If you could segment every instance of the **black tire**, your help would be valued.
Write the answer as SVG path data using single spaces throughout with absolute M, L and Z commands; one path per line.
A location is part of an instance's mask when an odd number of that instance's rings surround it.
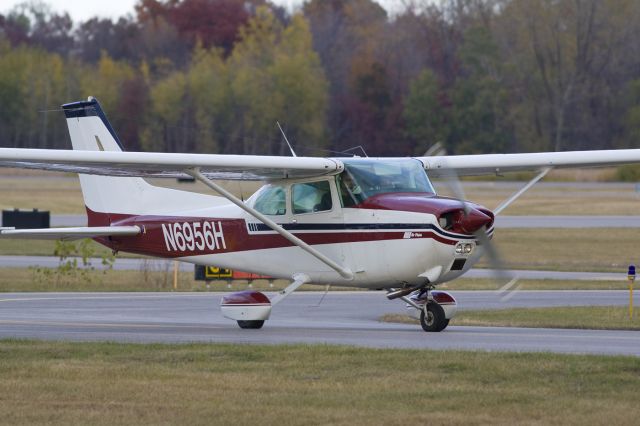
M 259 329 L 263 327 L 265 321 L 263 320 L 238 320 L 237 322 L 240 328 L 245 329 Z
M 423 309 L 420 316 L 420 323 L 422 327 L 425 332 L 439 332 L 443 330 L 448 326 L 449 320 L 445 318 L 445 313 L 442 307 L 438 304 L 434 302 L 430 302 L 426 305 L 427 309 L 427 315 L 425 315 L 425 310 Z

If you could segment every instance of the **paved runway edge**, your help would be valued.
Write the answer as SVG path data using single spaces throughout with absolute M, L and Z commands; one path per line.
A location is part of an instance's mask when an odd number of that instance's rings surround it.
M 452 326 L 441 333 L 424 333 L 418 325 L 381 323 L 378 319 L 386 313 L 405 313 L 404 304 L 387 301 L 382 292 L 359 292 L 329 293 L 321 302 L 322 292 L 295 293 L 273 309 L 272 317 L 262 330 L 241 330 L 233 322 L 222 317 L 219 308 L 221 293 L 7 293 L 0 300 L 0 338 L 15 338 L 74 341 L 106 341 L 152 343 L 214 342 L 264 344 L 332 344 L 368 347 L 444 350 L 448 349 L 495 351 L 578 353 L 640 356 L 640 332 L 629 331 L 581 330 Z M 504 307 L 583 305 L 624 305 L 627 295 L 626 291 L 523 291 L 505 303 L 496 299 L 494 292 L 466 291 L 455 293 L 463 309 L 492 309 Z

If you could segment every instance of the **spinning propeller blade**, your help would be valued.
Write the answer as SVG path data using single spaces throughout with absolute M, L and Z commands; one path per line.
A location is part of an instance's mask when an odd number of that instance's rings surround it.
M 499 253 L 488 234 L 486 226 L 483 226 L 472 232 L 482 250 L 483 255 L 487 256 L 490 265 L 495 274 L 494 278 L 497 284 L 505 283 L 497 291 L 501 301 L 506 301 L 515 295 L 515 293 L 520 287 L 517 283 L 519 278 L 510 273 L 506 267 Z M 453 168 L 449 168 L 442 175 L 442 181 L 452 194 L 454 199 L 459 201 L 466 217 L 472 214 L 472 207 L 465 201 L 466 197 L 459 177 Z M 446 155 L 446 151 L 442 148 L 441 155 Z M 483 256 L 479 256 L 476 261 L 480 259 Z

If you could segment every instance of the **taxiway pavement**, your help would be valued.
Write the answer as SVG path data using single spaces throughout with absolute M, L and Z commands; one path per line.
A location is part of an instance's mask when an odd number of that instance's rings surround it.
M 0 338 L 21 338 L 78 341 L 165 342 L 218 342 L 272 344 L 293 343 L 338 344 L 383 348 L 452 349 L 498 351 L 544 351 L 565 353 L 612 354 L 640 356 L 640 331 L 612 331 L 451 326 L 441 333 L 424 333 L 418 325 L 381 323 L 378 319 L 386 313 L 406 313 L 404 303 L 387 301 L 382 292 L 330 292 L 323 298 L 323 292 L 299 292 L 292 295 L 273 309 L 272 317 L 262 330 L 241 330 L 231 321 L 223 318 L 218 307 L 222 293 L 13 293 L 0 295 Z M 577 305 L 625 305 L 628 295 L 623 291 L 521 291 L 505 302 L 501 302 L 496 292 L 463 291 L 454 293 L 463 309 Z

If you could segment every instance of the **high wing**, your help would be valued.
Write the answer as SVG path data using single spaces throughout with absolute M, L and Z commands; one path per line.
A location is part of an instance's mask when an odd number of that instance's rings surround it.
M 104 237 L 113 236 L 131 236 L 139 234 L 142 230 L 137 226 L 104 226 L 100 227 L 85 227 L 63 228 L 22 229 L 6 228 L 0 228 L 0 238 L 9 238 L 51 240 L 63 240 L 67 241 L 86 238 Z
M 581 167 L 612 166 L 633 163 L 640 163 L 640 149 L 626 149 L 622 150 L 603 150 L 529 153 L 515 154 L 489 154 L 419 157 L 415 157 L 423 162 L 430 176 L 435 177 L 446 176 L 452 171 L 461 176 L 468 175 L 501 174 L 505 172 L 535 170 L 543 168 L 560 168 Z
M 345 167 L 340 159 L 309 157 L 294 157 L 239 155 L 157 153 L 139 152 L 59 150 L 7 148 L 0 148 L 0 167 L 13 167 L 112 176 L 162 177 L 186 177 L 184 170 L 198 168 L 207 178 L 230 180 L 262 180 L 313 177 L 340 173 Z M 573 151 L 512 154 L 491 154 L 415 157 L 423 162 L 431 177 L 446 176 L 452 169 L 459 176 L 497 174 L 508 172 L 534 170 L 547 167 L 558 168 L 611 166 L 640 162 L 640 149 Z
M 185 177 L 184 169 L 198 168 L 209 179 L 248 180 L 260 180 L 313 177 L 339 173 L 343 168 L 343 164 L 338 160 L 324 158 L 239 155 L 153 153 L 141 152 L 95 151 L 1 148 L 0 149 L 0 167 L 13 167 L 110 176 L 163 177 Z
M 345 167 L 340 159 L 306 157 L 165 153 L 125 152 L 118 137 L 95 98 L 90 97 L 86 100 L 62 105 L 74 150 L 56 150 L 0 148 L 0 166 L 26 168 L 109 176 L 150 177 L 182 177 L 192 174 L 187 172 L 195 169 L 208 179 L 226 179 L 261 180 L 313 177 L 340 173 Z M 477 175 L 546 168 L 604 166 L 640 162 L 640 149 L 616 150 L 474 155 L 417 157 L 423 163 L 431 176 L 438 177 L 454 171 L 459 175 Z

